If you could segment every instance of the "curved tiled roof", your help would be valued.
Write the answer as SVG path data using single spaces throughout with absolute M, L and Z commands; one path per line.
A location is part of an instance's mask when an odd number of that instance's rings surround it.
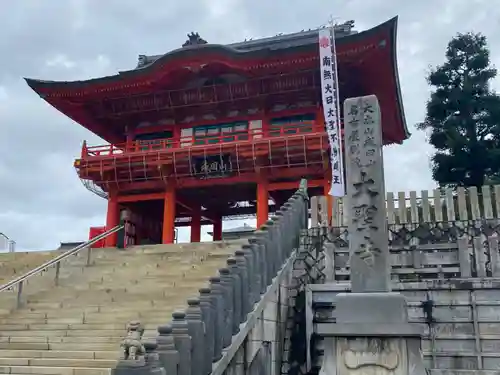
M 227 50 L 233 53 L 243 52 L 243 53 L 259 51 L 263 49 L 274 50 L 284 49 L 317 43 L 317 38 L 318 32 L 321 28 L 305 30 L 299 32 L 287 34 L 282 34 L 271 37 L 247 40 L 240 42 L 223 45 L 216 45 L 219 47 Z M 136 69 L 147 67 L 166 56 L 172 54 L 176 54 L 183 50 L 197 48 L 213 48 L 215 44 L 202 44 L 179 48 L 162 55 L 139 55 L 139 60 Z M 351 22 L 336 26 L 335 33 L 336 38 L 341 38 L 350 35 L 357 34 L 357 31 L 352 30 L 352 23 Z
M 313 57 L 317 55 L 318 29 L 314 29 L 290 34 L 240 42 L 226 45 L 208 43 L 189 45 L 169 52 L 162 55 L 140 56 L 138 67 L 105 77 L 71 82 L 60 82 L 26 79 L 29 86 L 43 98 L 60 111 L 106 140 L 114 139 L 115 135 L 106 133 L 110 130 L 98 121 L 85 106 L 86 100 L 95 100 L 95 93 L 101 98 L 142 94 L 151 89 L 158 78 L 169 74 L 175 77 L 177 69 L 191 62 L 198 64 L 203 61 L 227 64 L 238 69 L 253 69 L 254 65 L 261 68 L 269 62 L 275 65 L 285 60 L 289 62 L 298 56 L 306 56 Z M 368 85 L 375 85 L 375 92 L 386 99 L 381 104 L 385 109 L 389 108 L 386 125 L 393 135 L 391 139 L 387 139 L 389 143 L 399 143 L 410 136 L 407 127 L 403 107 L 398 74 L 396 50 L 397 16 L 377 26 L 359 33 L 351 30 L 352 22 L 337 27 L 336 34 L 338 50 L 339 66 L 356 62 L 359 56 L 365 75 L 382 74 L 376 70 L 382 67 L 385 73 L 383 80 L 368 81 Z M 385 53 L 376 55 L 375 60 L 366 57 L 365 51 L 372 51 L 377 49 L 385 49 Z

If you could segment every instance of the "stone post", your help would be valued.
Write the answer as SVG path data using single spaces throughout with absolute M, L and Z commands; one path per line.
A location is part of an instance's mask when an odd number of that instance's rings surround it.
M 281 229 L 282 225 L 281 216 L 276 215 L 271 218 L 273 231 L 274 231 L 273 236 L 275 240 L 274 241 L 274 245 L 277 255 L 280 264 L 283 265 L 284 261 L 286 258 L 283 243 L 282 237 L 283 233 Z
M 308 198 L 306 194 L 299 191 L 298 190 L 295 194 L 295 205 L 297 213 L 297 215 L 303 220 L 297 220 L 297 224 L 298 228 L 297 232 L 298 234 L 301 229 L 307 228 L 308 218 L 308 211 L 309 206 L 307 202 Z
M 284 261 L 281 252 L 280 238 L 278 232 L 279 229 L 275 223 L 275 221 L 271 219 L 266 222 L 266 226 L 269 233 L 268 242 L 269 247 L 270 246 L 270 250 L 274 256 L 275 268 L 275 272 L 273 277 L 277 275 L 278 271 L 282 268 Z
M 300 186 L 298 192 L 297 190 L 297 195 L 298 195 L 303 219 L 301 223 L 301 229 L 305 229 L 308 228 L 309 218 L 309 197 L 307 189 L 307 180 L 301 180 Z
M 267 234 L 265 238 L 266 245 L 268 254 L 272 256 L 273 267 L 274 271 L 272 277 L 275 277 L 282 264 L 280 259 L 280 255 L 278 249 L 277 240 L 274 226 L 274 222 L 271 220 L 267 220 L 263 229 Z
M 214 354 L 214 331 L 215 319 L 214 308 L 212 304 L 212 299 L 211 292 L 210 288 L 199 288 L 200 298 L 200 306 L 202 313 L 202 317 L 204 325 L 204 373 L 208 375 L 211 371 L 212 365 L 212 361 Z
M 290 236 L 287 236 L 286 247 L 289 248 L 293 248 L 294 236 L 293 238 L 294 234 L 293 232 L 297 227 L 294 223 L 293 217 L 294 212 L 292 204 L 289 200 L 287 203 L 286 202 L 282 208 L 282 209 L 285 214 L 287 218 L 288 225 L 287 228 L 287 232 Z
M 232 338 L 233 310 L 234 299 L 233 294 L 233 279 L 230 272 L 227 268 L 222 268 L 219 270 L 221 285 L 223 288 L 224 311 L 223 313 L 224 321 L 222 333 L 222 345 L 224 349 L 229 346 Z
M 166 375 L 166 371 L 160 364 L 156 357 L 153 356 L 159 354 L 152 352 L 153 357 L 148 358 L 148 354 L 144 357 L 137 360 L 120 360 L 115 367 L 111 372 L 112 375 Z M 144 343 L 146 351 L 151 350 L 148 343 Z
M 241 291 L 242 293 L 240 268 L 237 263 L 236 259 L 231 257 L 227 261 L 228 268 L 233 276 L 233 296 L 234 300 L 233 305 L 233 320 L 232 335 L 235 335 L 239 330 L 239 325 L 243 322 L 242 305 L 242 298 Z
M 223 345 L 224 319 L 224 303 L 223 298 L 224 294 L 220 281 L 221 281 L 219 277 L 211 277 L 209 280 L 212 299 L 212 303 L 214 315 L 214 329 L 213 333 L 214 341 L 214 346 L 212 362 L 216 362 L 221 358 L 222 354 Z
M 157 341 L 145 341 L 144 346 L 146 354 L 145 355 L 145 359 L 146 363 L 149 368 L 148 374 L 153 375 L 166 375 L 166 370 L 162 366 L 159 360 L 159 356 L 157 352 Z
M 289 205 L 283 205 L 280 209 L 276 214 L 276 215 L 280 216 L 283 223 L 281 227 L 282 235 L 282 248 L 284 249 L 285 257 L 288 257 L 291 253 L 293 249 L 292 244 L 293 242 L 290 235 L 291 222 Z
M 181 311 L 177 311 L 171 314 L 173 318 L 172 323 L 172 332 L 174 339 L 174 344 L 176 349 L 179 354 L 179 358 L 178 375 L 191 375 L 191 340 L 188 329 L 188 325 L 185 319 L 185 313 Z
M 254 253 L 258 254 L 259 265 L 258 269 L 259 271 L 256 276 L 258 284 L 254 289 L 258 289 L 258 295 L 264 293 L 268 284 L 267 272 L 267 268 L 269 267 L 267 255 L 267 248 L 265 245 L 265 239 L 263 236 L 266 234 L 259 229 L 254 232 L 253 237 L 249 238 L 248 241 L 253 250 Z
M 252 310 L 255 303 L 258 299 L 260 292 L 256 287 L 256 280 L 258 276 L 258 268 L 256 265 L 254 251 L 251 245 L 244 244 L 241 249 L 245 252 L 245 256 L 247 260 L 248 275 L 249 291 L 250 310 Z
M 187 300 L 188 306 L 186 310 L 186 318 L 188 326 L 188 331 L 191 338 L 191 359 L 195 366 L 191 366 L 191 375 L 206 375 L 203 370 L 204 370 L 202 365 L 205 361 L 204 354 L 205 347 L 204 332 L 204 325 L 202 319 L 202 314 L 200 306 L 200 300 L 197 298 L 191 298 Z
M 247 319 L 247 315 L 250 311 L 250 288 L 249 283 L 248 272 L 247 261 L 245 257 L 245 252 L 242 250 L 235 250 L 235 258 L 240 269 L 241 285 L 241 304 L 242 322 Z
M 409 324 L 407 306 L 405 297 L 399 293 L 391 292 L 390 277 L 390 263 L 386 217 L 382 146 L 382 134 L 380 110 L 377 98 L 373 96 L 347 99 L 344 104 L 346 185 L 350 215 L 348 228 L 351 275 L 351 293 L 338 293 L 335 298 L 335 310 L 336 322 L 318 324 L 317 333 L 324 338 L 324 361 L 320 374 L 351 375 L 359 372 L 362 367 L 364 373 L 376 373 L 384 371 L 397 375 L 409 374 L 416 375 L 426 375 L 419 343 L 423 332 L 418 327 Z
M 250 240 L 255 252 L 256 250 L 259 254 L 260 259 L 259 268 L 259 279 L 260 281 L 258 293 L 260 298 L 260 294 L 265 293 L 272 280 L 274 267 L 274 254 L 272 254 L 272 250 L 269 244 L 269 236 L 267 224 L 263 224 L 258 230 L 254 232 L 254 237 Z
M 158 327 L 157 345 L 157 350 L 159 358 L 159 361 L 163 367 L 166 371 L 166 375 L 178 375 L 179 354 L 175 348 L 174 338 L 172 334 L 172 325 L 164 325 Z

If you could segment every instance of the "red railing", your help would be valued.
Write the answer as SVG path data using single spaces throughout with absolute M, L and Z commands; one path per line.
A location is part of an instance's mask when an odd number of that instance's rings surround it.
M 256 140 L 261 140 L 285 137 L 288 139 L 292 139 L 297 136 L 315 135 L 325 133 L 325 129 L 323 125 L 312 121 L 308 122 L 287 124 L 271 126 L 266 129 L 250 129 L 242 131 L 229 132 L 215 135 L 181 137 L 176 139 L 162 139 L 143 141 L 134 141 L 117 144 L 113 144 L 96 146 L 83 146 L 81 159 L 85 159 L 97 157 L 120 156 L 118 155 L 165 151 L 170 151 L 189 148 L 193 149 L 202 148 L 224 144 L 237 143 L 241 144 L 250 143 Z
M 125 96 L 107 99 L 96 103 L 96 108 L 100 116 L 107 116 L 111 113 L 116 114 L 138 113 L 148 111 L 156 111 L 175 108 L 233 102 L 237 100 L 250 99 L 276 94 L 282 95 L 288 93 L 303 92 L 307 90 L 317 91 L 318 80 L 315 78 L 316 70 L 307 70 L 299 72 L 288 73 L 252 79 L 248 81 L 228 84 L 223 84 L 194 88 L 175 90 L 170 90 L 152 93 L 130 96 Z

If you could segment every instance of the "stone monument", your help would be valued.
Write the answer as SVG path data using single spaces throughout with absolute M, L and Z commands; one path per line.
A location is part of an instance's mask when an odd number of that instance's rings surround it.
M 399 293 L 391 292 L 390 270 L 391 269 L 386 216 L 380 107 L 375 95 L 348 99 L 344 103 L 345 154 L 346 178 L 349 218 L 348 224 L 351 283 L 351 293 L 339 293 L 335 299 L 335 323 L 324 325 L 323 332 L 317 332 L 325 337 L 324 346 L 324 359 L 320 374 L 325 375 L 372 374 L 407 374 L 422 375 L 426 374 L 421 349 L 421 340 L 422 332 L 415 326 L 409 324 L 405 297 Z

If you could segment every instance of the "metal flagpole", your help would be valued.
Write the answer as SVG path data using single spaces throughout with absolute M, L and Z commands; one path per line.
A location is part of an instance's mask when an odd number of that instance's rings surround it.
M 334 76 L 335 92 L 335 102 L 338 119 L 337 126 L 337 134 L 339 142 L 339 157 L 340 171 L 342 171 L 341 177 L 342 181 L 342 185 L 344 189 L 344 194 L 346 194 L 346 187 L 344 181 L 345 181 L 344 162 L 343 158 L 344 152 L 344 144 L 341 129 L 341 115 L 340 110 L 339 87 L 338 71 L 337 60 L 336 48 L 335 35 L 335 28 L 334 19 L 331 15 L 329 19 L 330 33 L 331 43 L 330 43 L 332 50 L 332 61 L 333 65 L 332 68 Z

